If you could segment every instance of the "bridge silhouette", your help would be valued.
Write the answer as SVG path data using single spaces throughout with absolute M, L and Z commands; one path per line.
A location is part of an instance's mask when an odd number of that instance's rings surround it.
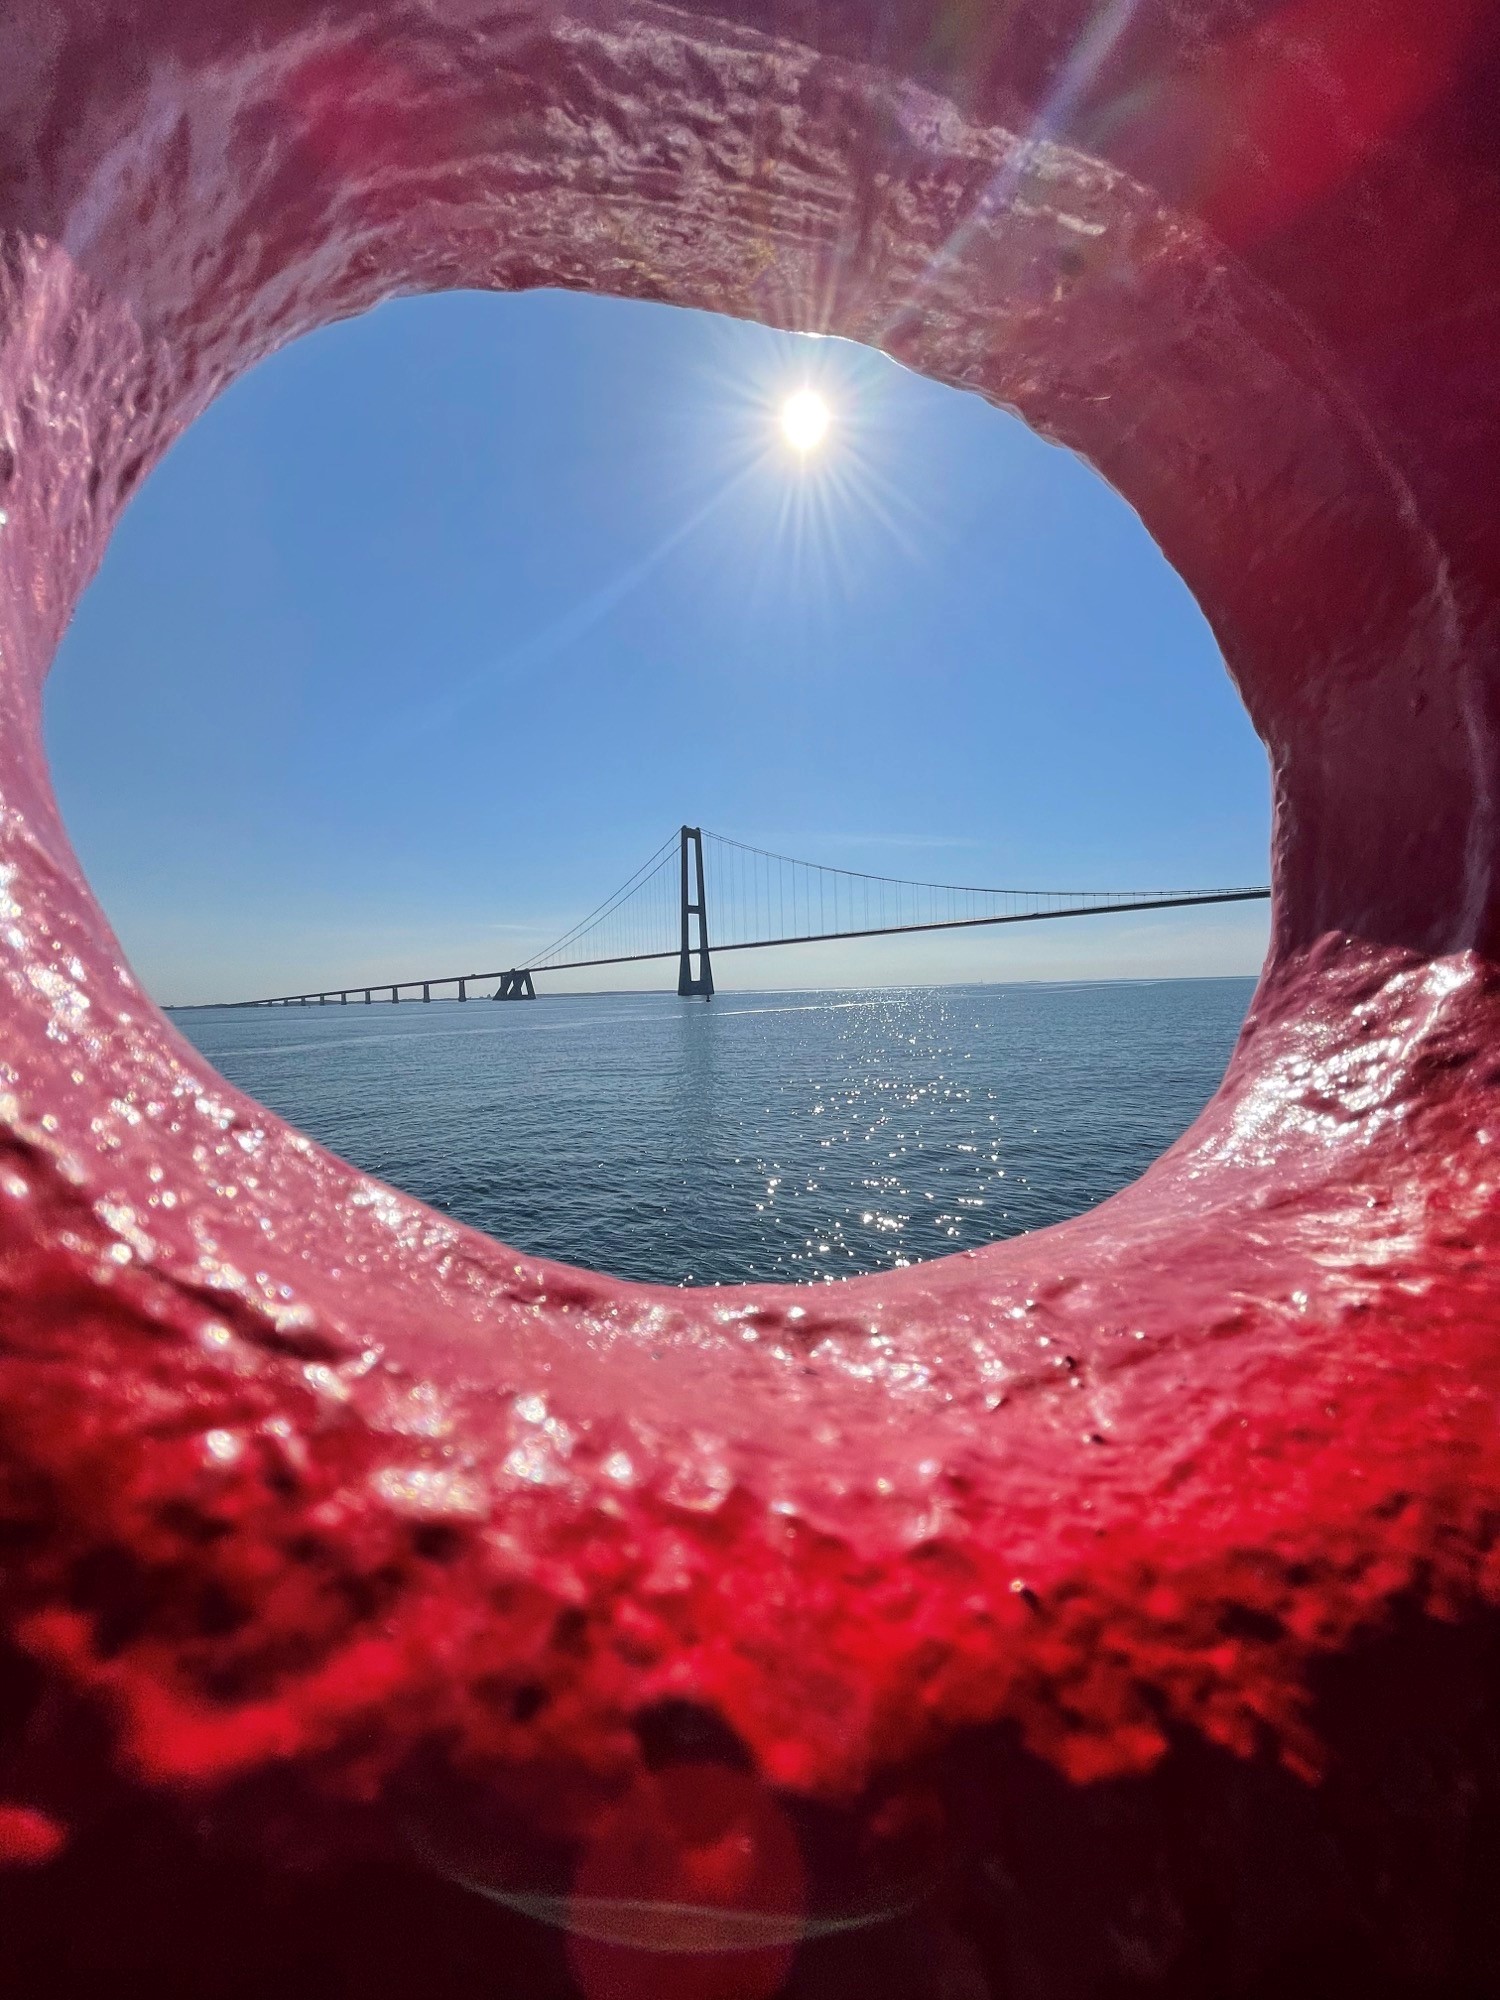
M 432 999 L 434 990 L 453 988 L 457 999 L 523 1000 L 536 997 L 536 975 L 676 959 L 679 996 L 713 998 L 712 956 L 852 939 L 967 929 L 1263 900 L 1271 893 L 1263 886 L 1203 890 L 1059 891 L 984 888 L 905 880 L 794 859 L 684 824 L 609 897 L 546 948 L 509 969 L 365 983 L 216 1004 L 229 1007 L 270 1007 L 318 1004 Z M 713 892 L 715 938 L 710 945 L 710 885 Z

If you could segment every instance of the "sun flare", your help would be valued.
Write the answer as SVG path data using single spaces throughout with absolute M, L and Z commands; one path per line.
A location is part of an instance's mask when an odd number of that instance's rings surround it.
M 789 396 L 782 405 L 780 420 L 785 439 L 797 452 L 806 455 L 818 449 L 826 438 L 832 417 L 828 404 L 816 391 L 804 388 Z

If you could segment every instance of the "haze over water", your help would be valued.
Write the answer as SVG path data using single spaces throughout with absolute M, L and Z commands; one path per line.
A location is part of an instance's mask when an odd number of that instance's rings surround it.
M 347 1159 L 451 1215 L 524 1250 L 630 1277 L 676 1283 L 808 1281 L 891 1268 L 1005 1238 L 1083 1212 L 1138 1176 L 1189 1124 L 1219 1082 L 1254 988 L 1252 979 L 720 995 L 711 1005 L 664 995 L 551 996 L 520 1004 L 445 1001 L 176 1014 L 177 1024 L 228 1079 Z

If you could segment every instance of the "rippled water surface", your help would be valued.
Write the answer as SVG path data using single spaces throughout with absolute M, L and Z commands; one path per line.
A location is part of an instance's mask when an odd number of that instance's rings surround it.
M 810 1280 L 913 1262 L 1028 1230 L 1082 1212 L 1137 1176 L 1187 1125 L 1218 1084 L 1254 986 L 1250 979 L 1055 986 L 1029 985 L 838 993 L 722 994 L 711 1004 L 653 995 L 540 998 L 532 1003 L 413 1003 L 178 1013 L 175 1020 L 224 1075 L 346 1158 L 460 1219 L 527 1250 L 635 1277 L 671 1281 Z

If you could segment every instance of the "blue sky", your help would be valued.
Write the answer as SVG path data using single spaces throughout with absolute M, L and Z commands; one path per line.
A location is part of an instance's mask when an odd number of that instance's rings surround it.
M 1195 605 L 1126 504 L 1081 463 L 974 398 L 924 382 L 868 351 L 654 306 L 546 293 L 405 300 L 306 339 L 243 378 L 179 443 L 133 503 L 64 643 L 48 699 L 48 734 L 61 804 L 80 855 L 140 975 L 158 998 L 178 1003 L 522 962 L 612 889 L 683 820 L 809 860 L 923 879 L 1043 887 L 1213 886 L 1265 880 L 1269 809 L 1265 761 Z M 1265 950 L 1265 909 L 1250 907 L 750 954 L 722 961 L 720 984 L 755 987 L 1253 972 Z M 826 448 L 804 463 L 779 438 L 780 400 L 811 382 L 834 411 Z

